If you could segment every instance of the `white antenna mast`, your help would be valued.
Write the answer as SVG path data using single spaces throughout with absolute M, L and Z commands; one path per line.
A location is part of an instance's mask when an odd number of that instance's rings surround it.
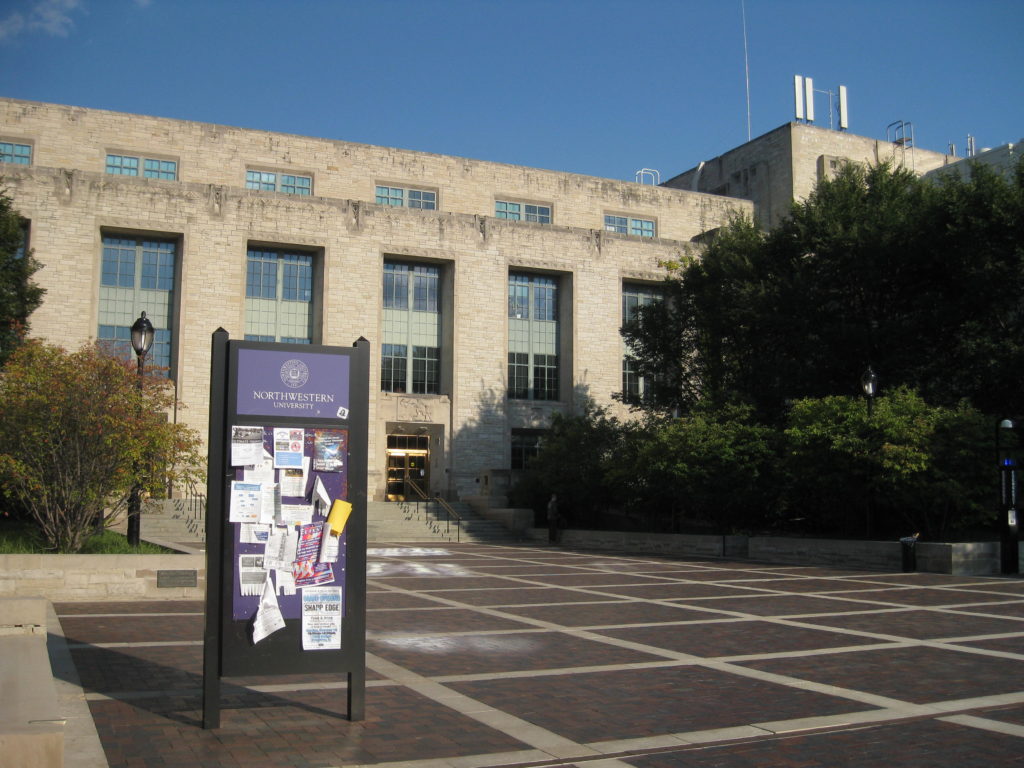
M 751 120 L 750 97 L 750 87 L 749 64 L 747 36 L 745 9 L 745 0 L 741 0 L 741 7 L 743 31 L 745 71 L 746 91 L 747 127 L 747 135 L 748 143 L 751 139 Z

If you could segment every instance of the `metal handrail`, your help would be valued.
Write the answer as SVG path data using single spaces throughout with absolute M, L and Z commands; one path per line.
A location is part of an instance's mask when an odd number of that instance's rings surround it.
M 457 542 L 461 541 L 461 526 L 462 518 L 447 501 L 443 499 L 438 495 L 431 496 L 424 491 L 415 481 L 406 479 L 406 483 L 407 487 L 411 487 L 414 491 L 417 498 L 416 500 L 417 506 L 421 500 L 427 504 L 426 511 L 430 512 L 429 504 L 433 502 L 439 506 L 445 511 L 446 533 L 450 532 L 451 522 L 453 518 L 455 522 Z

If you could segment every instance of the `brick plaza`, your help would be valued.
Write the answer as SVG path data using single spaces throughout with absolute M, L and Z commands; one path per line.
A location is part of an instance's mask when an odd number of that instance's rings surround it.
M 366 720 L 347 721 L 344 677 L 325 675 L 225 679 L 220 730 L 201 730 L 203 604 L 190 601 L 61 603 L 54 606 L 108 765 L 153 767 L 236 766 L 250 768 L 317 766 L 579 766 L 583 768 L 660 768 L 664 766 L 983 766 L 1024 765 L 1024 580 L 854 571 L 695 559 L 672 559 L 522 546 L 429 544 L 373 547 L 368 557 Z M 68 767 L 89 765 L 87 753 L 68 748 Z

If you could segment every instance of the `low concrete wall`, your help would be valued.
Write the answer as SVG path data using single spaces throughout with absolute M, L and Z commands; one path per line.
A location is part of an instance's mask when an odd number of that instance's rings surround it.
M 559 532 L 559 543 L 566 546 L 586 549 L 611 550 L 649 554 L 680 555 L 721 557 L 726 548 L 726 540 L 736 538 L 717 535 L 662 534 L 636 532 L 590 531 L 567 529 Z M 526 533 L 532 540 L 546 541 L 548 537 L 548 529 L 532 528 Z M 731 540 L 728 545 L 734 549 L 737 543 Z
M 0 599 L 0 690 L 3 694 L 0 698 L 0 763 L 7 768 L 62 768 L 64 761 L 64 736 L 65 720 L 60 713 L 46 646 L 46 626 L 47 604 L 44 599 Z
M 487 507 L 477 510 L 479 514 L 486 519 L 499 523 L 508 530 L 515 533 L 522 533 L 534 525 L 534 510 L 521 508 L 491 508 Z
M 0 554 L 0 597 L 44 597 L 52 601 L 77 601 L 143 599 L 201 599 L 205 596 L 206 574 L 205 555 L 18 555 Z
M 815 539 L 788 537 L 761 537 L 667 534 L 603 531 L 566 530 L 561 532 L 560 544 L 583 549 L 612 550 L 642 554 L 743 558 L 770 563 L 793 565 L 821 565 L 862 570 L 902 571 L 902 545 L 896 541 L 870 541 Z M 917 571 L 960 575 L 998 575 L 1000 571 L 1000 546 L 998 542 L 956 543 L 919 542 L 916 546 Z M 547 541 L 547 529 L 533 528 L 527 531 L 529 538 L 539 541 Z

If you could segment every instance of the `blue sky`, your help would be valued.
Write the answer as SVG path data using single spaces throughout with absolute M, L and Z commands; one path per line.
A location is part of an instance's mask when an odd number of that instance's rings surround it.
M 750 128 L 755 137 L 793 119 L 792 75 L 812 76 L 819 90 L 849 89 L 850 132 L 882 139 L 895 119 L 912 122 L 917 147 L 944 151 L 952 141 L 962 153 L 969 133 L 980 148 L 1024 139 L 1024 4 L 1018 0 L 846 0 L 632 0 L 417 0 L 312 1 L 293 0 L 0 0 L 0 95 L 354 141 L 631 180 L 639 168 L 655 168 L 665 179 L 746 141 L 748 128 L 742 15 L 745 7 L 750 91 Z M 828 126 L 828 96 L 818 94 L 816 124 Z

